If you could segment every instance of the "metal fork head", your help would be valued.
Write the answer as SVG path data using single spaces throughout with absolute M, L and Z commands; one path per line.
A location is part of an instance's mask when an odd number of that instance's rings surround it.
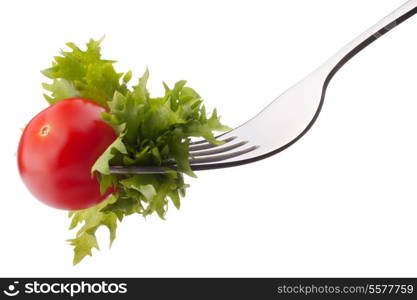
M 230 167 L 250 163 L 270 156 L 283 150 L 295 142 L 309 129 L 319 113 L 324 96 L 324 87 L 325 77 L 323 72 L 308 77 L 284 93 L 253 118 L 242 125 L 217 137 L 217 139 L 224 142 L 222 145 L 215 145 L 203 140 L 191 143 L 189 147 L 190 159 L 190 165 L 193 170 L 201 170 Z M 110 167 L 111 172 L 119 174 L 134 173 L 164 173 L 168 169 L 175 169 L 175 165 L 158 167 L 143 167 L 139 166 L 129 167 Z
M 275 154 L 285 149 L 294 143 L 306 133 L 312 126 L 319 114 L 324 98 L 324 94 L 326 83 L 326 71 L 318 69 L 317 71 L 289 89 L 271 103 L 257 115 L 242 125 L 218 137 L 221 141 L 222 139 L 226 143 L 220 146 L 215 146 L 199 141 L 190 145 L 190 151 L 191 157 L 190 161 L 192 169 L 199 170 L 229 167 L 240 165 L 260 160 Z M 198 154 L 202 153 L 208 155 L 193 159 L 193 154 Z M 213 152 L 202 152 L 196 150 L 209 149 Z

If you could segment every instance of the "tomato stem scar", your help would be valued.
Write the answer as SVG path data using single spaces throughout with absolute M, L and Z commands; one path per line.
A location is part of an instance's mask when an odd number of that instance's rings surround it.
M 39 133 L 41 137 L 42 136 L 48 136 L 50 132 L 51 128 L 52 127 L 48 124 L 45 125 L 41 128 Z

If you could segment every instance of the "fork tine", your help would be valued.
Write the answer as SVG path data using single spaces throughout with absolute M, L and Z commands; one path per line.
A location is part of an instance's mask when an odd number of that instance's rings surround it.
M 203 156 L 221 153 L 237 148 L 244 145 L 248 143 L 248 141 L 243 141 L 223 147 L 220 144 L 218 147 L 214 147 L 214 148 L 210 150 L 200 151 L 190 151 L 190 156 L 192 157 Z
M 146 166 L 110 166 L 110 173 L 113 174 L 161 174 L 166 173 L 168 169 L 175 170 L 175 168 L 173 167 L 166 167 Z
M 201 139 L 190 143 L 189 145 L 196 145 L 204 143 L 208 142 L 207 141 L 206 139 Z M 219 140 L 222 136 L 226 134 L 228 132 L 224 132 L 226 133 L 223 133 L 219 135 L 215 136 L 215 139 Z
M 204 156 L 196 158 L 192 158 L 189 160 L 191 165 L 191 167 L 195 164 L 207 163 L 220 161 L 239 156 L 257 149 L 260 146 L 256 145 L 245 149 L 228 153 L 219 155 L 214 155 Z
M 207 142 L 206 140 L 202 140 L 204 141 L 201 141 L 190 143 L 189 147 L 189 151 L 194 151 L 207 149 L 219 146 L 221 145 L 217 145 Z M 237 138 L 236 136 L 232 136 L 223 140 L 220 141 L 224 141 L 222 142 L 227 143 Z
M 155 166 L 110 166 L 110 172 L 113 174 L 161 174 L 165 173 L 170 170 L 172 171 L 176 171 L 176 167 L 174 163 L 173 165 L 168 165 L 159 167 Z M 260 147 L 257 145 L 241 150 L 219 155 L 212 155 L 204 156 L 196 158 L 189 159 L 191 168 L 197 170 L 206 169 L 205 166 L 209 166 L 209 164 L 205 165 L 203 164 L 208 163 L 216 162 L 232 158 L 255 150 Z
M 203 139 L 196 141 L 192 142 L 189 144 L 190 146 L 193 145 L 198 145 L 204 143 L 208 142 L 206 141 L 208 140 Z

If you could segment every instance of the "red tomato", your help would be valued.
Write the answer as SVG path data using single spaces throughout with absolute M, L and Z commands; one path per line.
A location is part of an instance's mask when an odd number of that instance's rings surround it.
M 101 120 L 100 113 L 106 109 L 92 101 L 80 98 L 72 98 L 60 101 L 44 110 L 34 117 L 26 127 L 22 135 L 18 149 L 18 166 L 21 177 L 28 188 L 35 197 L 46 204 L 59 209 L 72 210 L 84 209 L 96 205 L 105 199 L 113 191 L 109 189 L 104 195 L 100 194 L 97 178 L 92 178 L 90 170 L 97 159 L 116 138 L 116 134 L 110 126 Z

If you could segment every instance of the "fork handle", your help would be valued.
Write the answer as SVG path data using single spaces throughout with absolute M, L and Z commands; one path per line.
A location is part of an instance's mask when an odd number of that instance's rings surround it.
M 341 67 L 354 56 L 377 39 L 412 16 L 417 13 L 417 0 L 410 0 L 395 10 L 359 36 L 344 47 L 332 57 L 322 65 L 319 69 L 325 69 L 329 74 L 327 78 L 327 83 Z

